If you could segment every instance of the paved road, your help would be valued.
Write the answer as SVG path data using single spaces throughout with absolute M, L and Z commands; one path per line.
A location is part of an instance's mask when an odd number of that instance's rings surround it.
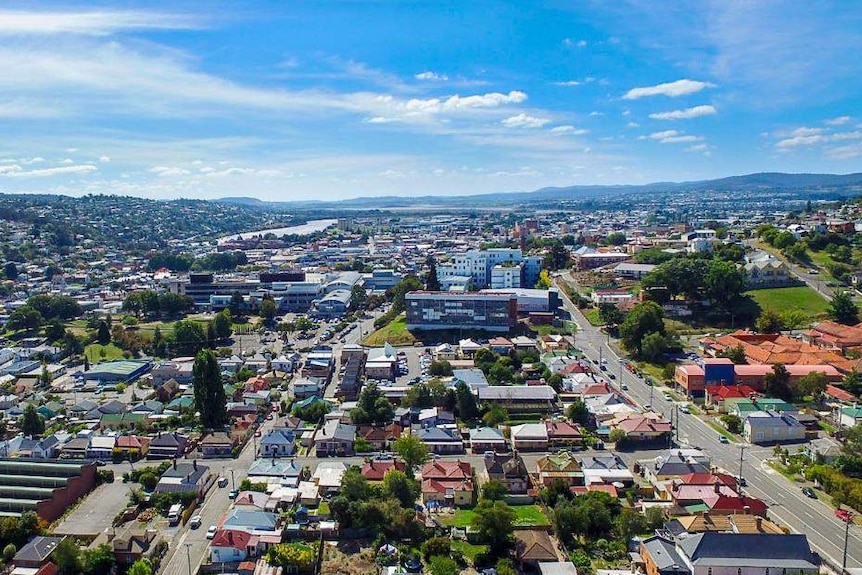
M 745 492 L 770 504 L 770 517 L 798 532 L 806 534 L 813 548 L 835 565 L 840 566 L 843 550 L 844 524 L 836 518 L 832 508 L 822 501 L 809 499 L 802 494 L 800 488 L 767 466 L 764 461 L 771 455 L 771 449 L 745 444 L 741 473 L 748 483 Z M 639 405 L 651 404 L 653 409 L 669 417 L 674 409 L 674 402 L 665 400 L 660 390 L 654 390 L 640 378 L 621 368 L 620 359 L 606 343 L 607 336 L 591 325 L 561 290 L 565 307 L 572 315 L 579 328 L 576 335 L 576 345 L 592 360 L 598 360 L 600 349 L 603 358 L 608 358 L 608 370 L 620 378 L 610 383 L 615 386 L 625 384 L 628 388 L 625 394 Z M 676 410 L 674 422 L 678 414 L 678 432 L 680 444 L 698 447 L 710 456 L 713 464 L 737 474 L 740 468 L 740 445 L 722 444 L 719 440 L 719 434 L 697 416 L 684 414 Z M 862 567 L 862 541 L 858 529 L 851 526 L 848 549 L 848 567 Z

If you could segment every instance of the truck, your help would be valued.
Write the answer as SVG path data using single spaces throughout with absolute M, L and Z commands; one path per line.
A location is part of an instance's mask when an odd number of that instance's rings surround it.
M 168 521 L 171 526 L 175 525 L 179 523 L 182 511 L 182 505 L 178 503 L 171 506 L 168 513 Z

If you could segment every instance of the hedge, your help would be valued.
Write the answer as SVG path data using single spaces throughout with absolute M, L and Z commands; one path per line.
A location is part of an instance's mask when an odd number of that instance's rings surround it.
M 851 478 L 843 474 L 839 471 L 828 465 L 818 464 L 808 468 L 806 472 L 806 477 L 810 480 L 815 480 L 821 485 L 824 491 L 835 499 L 838 504 L 842 503 L 847 505 L 858 511 L 862 511 L 862 480 Z

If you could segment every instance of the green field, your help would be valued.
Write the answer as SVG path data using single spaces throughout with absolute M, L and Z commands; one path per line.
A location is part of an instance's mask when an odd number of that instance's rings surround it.
M 551 523 L 538 506 L 532 505 L 512 506 L 512 508 L 516 512 L 515 527 L 541 526 L 547 526 Z M 471 509 L 457 509 L 453 515 L 443 515 L 439 516 L 440 523 L 444 525 L 457 527 L 462 529 L 471 525 L 475 512 Z
M 103 346 L 97 343 L 89 344 L 85 349 L 85 355 L 91 364 L 118 359 L 124 359 L 123 350 L 117 347 L 113 344 L 110 344 Z M 101 354 L 104 349 L 104 356 Z
M 387 342 L 394 346 L 408 346 L 413 344 L 416 340 L 415 336 L 406 329 L 406 316 L 402 314 L 386 325 L 372 333 L 363 340 L 363 344 L 368 346 L 377 347 L 383 346 Z
M 599 308 L 590 308 L 581 311 L 590 324 L 594 326 L 601 326 L 605 324 L 601 319 L 599 315 Z
M 790 311 L 799 311 L 803 313 L 811 320 L 823 317 L 826 313 L 829 302 L 808 286 L 800 287 L 792 287 L 752 290 L 746 293 L 755 301 L 762 310 L 770 309 L 779 313 Z

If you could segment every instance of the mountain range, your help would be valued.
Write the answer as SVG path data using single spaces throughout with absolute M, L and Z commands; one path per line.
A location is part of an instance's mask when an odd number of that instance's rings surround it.
M 496 206 L 596 199 L 611 199 L 644 194 L 689 192 L 694 193 L 717 192 L 751 192 L 762 191 L 812 193 L 839 192 L 862 192 L 862 173 L 840 174 L 795 174 L 771 172 L 765 172 L 716 179 L 684 182 L 661 182 L 639 185 L 578 185 L 562 187 L 547 187 L 528 192 L 520 191 L 451 196 L 373 196 L 334 201 L 295 201 L 279 202 L 265 201 L 249 197 L 223 197 L 218 202 L 243 205 L 247 207 L 265 209 L 302 208 L 334 208 L 349 209 L 443 207 L 471 207 Z

